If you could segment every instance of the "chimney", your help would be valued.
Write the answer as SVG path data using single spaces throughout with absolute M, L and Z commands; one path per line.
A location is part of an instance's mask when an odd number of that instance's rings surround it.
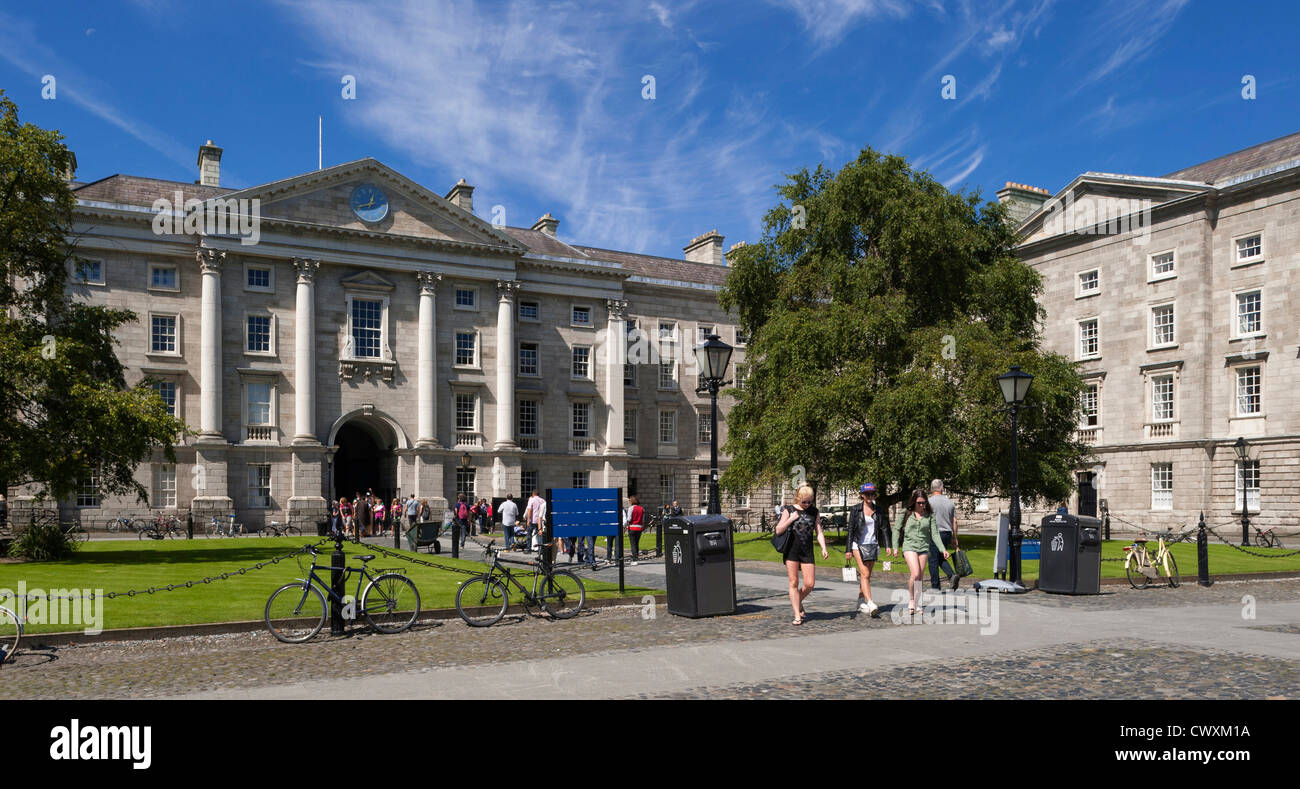
M 531 229 L 552 237 L 556 237 L 559 222 L 548 212 L 533 225 Z
M 75 153 L 69 149 L 68 154 L 68 162 L 64 174 L 65 182 L 71 184 L 75 181 L 75 177 L 77 166 L 77 159 Z
M 213 141 L 209 139 L 206 144 L 200 147 L 197 162 L 199 169 L 200 178 L 196 183 L 207 186 L 220 186 L 220 161 L 223 149 L 214 145 Z
M 1013 182 L 1006 182 L 1006 186 L 997 192 L 998 202 L 1007 204 L 1008 210 L 1008 218 L 1014 227 L 1018 227 L 1032 214 L 1040 208 L 1051 196 L 1046 189 Z
M 746 246 L 748 242 L 741 241 L 732 245 L 728 250 L 726 254 L 726 265 L 730 265 L 730 260 L 732 253 Z
M 724 265 L 723 252 L 723 245 L 724 237 L 716 229 L 693 239 L 684 249 L 685 259 L 693 262 L 717 265 Z
M 463 177 L 457 183 L 446 195 L 446 199 L 467 212 L 473 213 L 472 199 L 473 195 L 474 187 L 467 184 Z

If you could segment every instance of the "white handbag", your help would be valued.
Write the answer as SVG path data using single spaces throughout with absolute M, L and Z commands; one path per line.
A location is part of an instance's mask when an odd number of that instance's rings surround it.
M 846 563 L 842 570 L 842 580 L 846 583 L 857 583 L 858 577 L 856 566 L 846 559 Z

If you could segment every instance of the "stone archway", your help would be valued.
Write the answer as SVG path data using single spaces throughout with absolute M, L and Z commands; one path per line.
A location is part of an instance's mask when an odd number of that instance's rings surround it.
M 358 492 L 363 494 L 370 491 L 388 502 L 397 494 L 397 458 L 395 450 L 406 446 L 406 438 L 397 425 L 385 416 L 372 412 L 349 414 L 337 421 L 330 433 L 331 444 L 337 448 L 333 458 L 333 475 L 331 495 L 335 499 L 345 497 L 352 501 Z

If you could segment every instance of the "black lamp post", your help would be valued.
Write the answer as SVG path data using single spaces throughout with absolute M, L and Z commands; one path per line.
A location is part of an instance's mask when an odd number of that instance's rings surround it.
M 709 392 L 711 399 L 711 411 L 710 472 L 708 514 L 720 514 L 720 507 L 718 487 L 718 442 L 717 419 L 717 397 L 719 389 L 732 382 L 724 380 L 733 349 L 715 334 L 709 334 L 704 343 L 694 349 L 699 372 L 700 386 Z
M 1247 475 L 1247 463 L 1249 456 L 1249 447 L 1243 436 L 1239 437 L 1233 446 L 1235 456 L 1239 464 L 1241 480 L 1242 507 L 1241 512 L 1242 534 L 1242 547 L 1248 547 L 1250 543 L 1249 538 L 1248 498 Z
M 1020 529 L 1021 517 L 1018 484 L 1018 461 L 1017 420 L 1018 412 L 1026 396 L 1033 379 L 1032 375 L 1022 371 L 1019 366 L 1012 365 L 1009 372 L 996 377 L 1012 420 L 1011 469 L 1011 499 L 1009 507 L 1009 579 L 1012 584 L 1022 585 L 1021 572 L 1021 551 L 1023 536 Z

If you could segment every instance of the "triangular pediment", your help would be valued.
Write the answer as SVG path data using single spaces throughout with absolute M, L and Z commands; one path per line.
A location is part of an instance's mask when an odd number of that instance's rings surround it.
M 1109 221 L 1122 223 L 1131 217 L 1135 221 L 1143 221 L 1150 211 L 1159 205 L 1211 189 L 1207 184 L 1169 179 L 1089 172 L 1076 177 L 1069 185 L 1057 193 L 1026 219 L 1019 229 L 1022 236 L 1022 245 L 1061 235 L 1075 233 L 1091 235 L 1098 224 L 1104 225 Z
M 262 218 L 288 221 L 304 227 L 317 226 L 498 248 L 503 252 L 519 254 L 526 250 L 521 244 L 503 231 L 374 159 L 368 158 L 249 188 L 227 195 L 223 199 L 259 199 Z M 353 196 L 360 190 L 369 198 L 372 189 L 386 209 L 381 219 L 353 210 Z
M 396 288 L 394 283 L 372 270 L 368 269 L 342 277 L 339 282 L 344 288 L 385 292 L 391 292 Z

